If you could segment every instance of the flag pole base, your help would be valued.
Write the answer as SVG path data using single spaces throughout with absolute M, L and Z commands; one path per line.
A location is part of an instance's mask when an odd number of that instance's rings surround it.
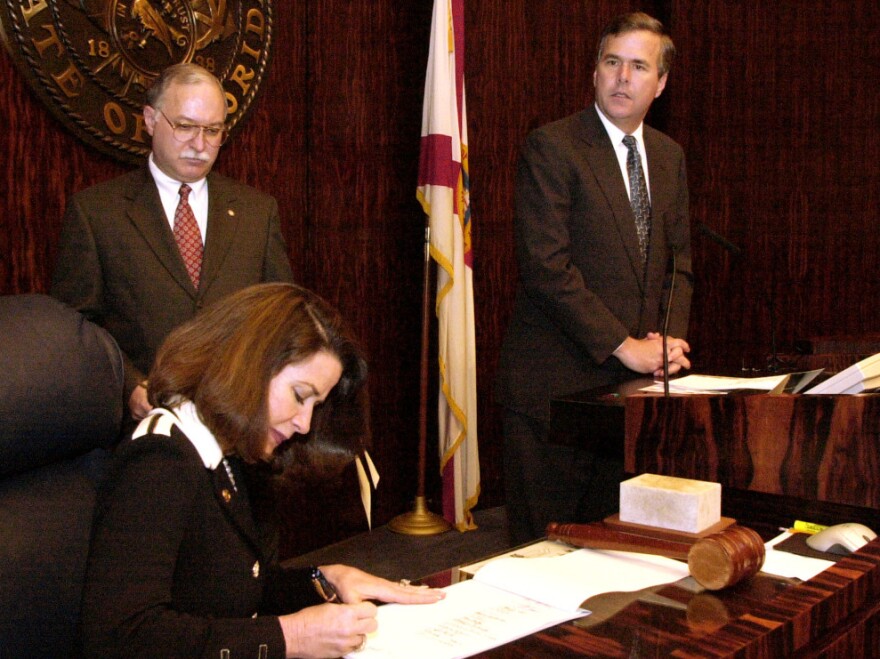
M 415 502 L 413 511 L 399 515 L 391 520 L 388 524 L 388 528 L 392 531 L 401 534 L 423 536 L 440 534 L 452 529 L 451 525 L 442 517 L 433 513 L 428 510 L 423 496 L 417 496 Z

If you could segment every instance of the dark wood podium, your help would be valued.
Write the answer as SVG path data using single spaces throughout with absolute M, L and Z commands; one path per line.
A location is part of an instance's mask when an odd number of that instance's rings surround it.
M 741 392 L 722 395 L 663 395 L 638 392 L 651 380 L 639 380 L 612 387 L 603 387 L 554 400 L 551 404 L 551 426 L 554 440 L 620 456 L 626 474 L 653 473 L 718 482 L 723 486 L 723 515 L 738 518 L 745 516 L 758 524 L 766 518 L 768 524 L 777 523 L 778 512 L 792 511 L 821 524 L 855 520 L 880 530 L 880 394 L 852 395 L 775 395 Z
M 731 505 L 744 498 L 751 517 L 755 505 L 771 506 L 770 512 L 775 519 L 778 507 L 788 505 L 813 514 L 816 522 L 859 521 L 880 530 L 880 395 L 780 395 L 738 394 L 685 396 L 632 395 L 625 398 L 625 469 L 628 474 L 655 473 L 718 482 L 723 486 L 722 502 L 729 498 Z

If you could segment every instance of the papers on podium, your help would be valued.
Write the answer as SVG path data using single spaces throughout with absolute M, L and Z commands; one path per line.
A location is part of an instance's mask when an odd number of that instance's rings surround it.
M 670 380 L 669 387 L 671 393 L 682 394 L 723 394 L 734 391 L 765 391 L 772 394 L 791 393 L 799 393 L 810 382 L 821 373 L 822 369 L 809 371 L 758 377 L 740 377 L 701 375 L 690 375 Z M 664 389 L 661 381 L 639 390 L 651 393 L 663 393 Z
M 788 375 L 778 375 L 752 378 L 703 375 L 689 375 L 683 377 L 670 380 L 669 387 L 671 392 L 687 394 L 719 394 L 737 390 L 752 390 L 771 391 L 775 389 L 787 379 Z M 640 391 L 658 393 L 663 393 L 663 383 L 659 382 L 644 388 Z
M 470 656 L 563 622 L 589 614 L 580 607 L 584 601 L 595 595 L 608 592 L 629 592 L 676 581 L 688 576 L 688 568 L 685 563 L 657 556 L 626 552 L 579 549 L 562 555 L 536 558 L 505 557 L 493 560 L 480 567 L 473 579 L 445 587 L 446 599 L 427 605 L 382 605 L 378 612 L 378 631 L 368 636 L 366 648 L 348 657 L 360 659 L 380 658 L 387 659 L 453 659 Z
M 860 361 L 803 393 L 809 394 L 854 394 L 880 387 L 880 352 Z

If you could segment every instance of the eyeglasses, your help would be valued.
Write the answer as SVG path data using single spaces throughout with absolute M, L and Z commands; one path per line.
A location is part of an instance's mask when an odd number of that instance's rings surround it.
M 228 129 L 224 126 L 208 126 L 185 123 L 176 123 L 171 121 L 161 110 L 157 110 L 163 117 L 172 129 L 172 133 L 175 139 L 181 142 L 187 142 L 193 140 L 201 133 L 206 143 L 212 146 L 217 147 L 221 146 L 226 140 L 228 136 Z

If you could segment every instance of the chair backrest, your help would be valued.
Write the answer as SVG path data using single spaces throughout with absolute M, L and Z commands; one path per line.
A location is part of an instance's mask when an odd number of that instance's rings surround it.
M 119 349 L 108 333 L 68 307 L 44 295 L 0 296 L 0 612 L 0 657 L 69 657 L 77 655 L 80 602 L 97 486 L 110 456 L 109 449 L 118 440 L 122 411 L 123 366 Z

